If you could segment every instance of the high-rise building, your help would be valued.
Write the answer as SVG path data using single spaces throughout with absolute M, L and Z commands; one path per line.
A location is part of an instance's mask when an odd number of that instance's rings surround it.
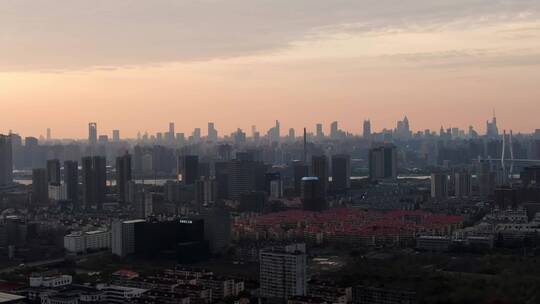
M 339 136 L 339 130 L 338 123 L 339 122 L 335 121 L 331 123 L 330 136 L 333 139 L 337 139 Z
M 282 247 L 272 247 L 261 250 L 259 255 L 260 267 L 260 292 L 262 297 L 266 298 L 283 299 L 285 300 L 292 296 L 305 296 L 307 291 L 306 256 L 305 244 L 293 244 Z
M 61 165 L 59 160 L 58 159 L 54 159 L 52 160 L 48 160 L 47 163 L 47 169 L 48 183 L 51 185 L 55 185 L 57 186 L 61 184 Z
M 83 195 L 83 204 L 87 209 L 94 205 L 99 209 L 102 209 L 102 205 L 105 201 L 106 183 L 106 162 L 105 157 L 99 156 L 95 156 L 91 157 L 84 157 L 82 160 L 82 173 Z
M 174 122 L 170 122 L 169 125 L 169 130 L 167 134 L 167 140 L 169 144 L 173 144 L 175 141 L 175 134 L 176 136 L 175 130 L 175 126 Z
M 323 197 L 327 197 L 326 196 L 328 189 L 328 166 L 327 157 L 324 155 L 313 155 L 312 158 L 311 176 L 318 177 L 320 184 Z
M 332 158 L 332 189 L 335 191 L 342 191 L 346 190 L 350 188 L 350 177 L 351 173 L 350 156 L 348 155 L 333 155 Z
M 89 125 L 89 129 L 88 142 L 90 146 L 95 146 L 97 143 L 98 138 L 97 133 L 97 123 L 94 122 L 90 122 Z
M 312 176 L 314 177 L 303 177 L 301 181 L 301 195 L 302 205 L 304 210 L 313 211 L 322 211 L 327 209 L 327 206 L 325 197 L 323 194 L 323 184 L 318 177 Z
M 371 180 L 392 179 L 397 178 L 397 150 L 395 146 L 391 144 L 387 144 L 374 147 L 369 150 L 369 176 Z
M 8 185 L 13 182 L 13 152 L 11 136 L 5 135 L 0 134 L 0 187 Z
M 317 123 L 319 124 L 316 124 L 316 136 L 318 140 L 319 138 L 319 140 L 324 138 L 323 125 L 321 123 Z
M 196 155 L 183 155 L 185 156 L 180 156 L 179 161 L 178 172 L 182 177 L 182 181 L 187 185 L 193 184 L 198 180 L 199 176 L 199 157 Z
M 213 122 L 208 122 L 208 127 L 207 136 L 208 140 L 213 142 L 217 142 L 218 138 L 218 132 L 215 128 L 215 126 Z
M 366 138 L 370 138 L 371 136 L 371 124 L 370 120 L 364 120 L 363 125 L 363 137 Z
M 229 198 L 235 200 L 239 200 L 242 194 L 250 192 L 255 190 L 255 169 L 256 163 L 251 160 L 240 159 L 237 155 L 237 159 L 232 160 L 229 165 L 230 183 L 229 194 Z
M 204 229 L 205 239 L 209 241 L 210 249 L 212 253 L 219 253 L 224 251 L 229 246 L 231 239 L 231 218 L 229 213 L 226 209 L 216 208 L 205 208 L 200 212 L 200 216 L 204 221 Z
M 71 201 L 75 208 L 79 208 L 79 186 L 78 165 L 78 161 L 64 161 L 64 183 L 66 187 L 66 192 L 67 200 Z
M 119 196 L 119 201 L 123 203 L 127 201 L 128 189 L 127 185 L 132 178 L 132 174 L 131 155 L 126 153 L 125 155 L 116 158 L 116 183 Z
M 288 138 L 289 136 L 289 141 L 295 141 L 296 137 L 295 134 L 295 130 L 294 128 L 290 128 L 289 131 Z
M 302 161 L 295 161 L 293 164 L 294 186 L 295 194 L 298 196 L 302 195 L 301 194 L 301 190 L 302 178 L 309 176 L 309 166 L 308 166 Z
M 454 177 L 455 185 L 454 189 L 455 193 L 455 196 L 459 198 L 467 197 L 471 197 L 472 193 L 472 179 L 469 170 L 461 170 L 456 172 L 455 171 Z
M 139 223 L 143 223 L 146 221 L 142 219 L 136 219 L 138 220 L 120 221 L 113 222 L 112 227 L 112 236 L 111 245 L 113 254 L 122 257 L 124 257 L 135 253 L 135 225 Z
M 45 205 L 49 203 L 48 183 L 47 170 L 44 168 L 37 168 L 32 170 L 32 195 L 31 197 L 32 205 Z
M 491 139 L 498 138 L 499 136 L 499 131 L 497 125 L 497 120 L 495 114 L 495 112 L 493 112 L 493 117 L 491 122 L 487 121 L 486 122 L 486 137 L 490 138 Z
M 114 142 L 119 142 L 120 140 L 120 130 L 119 130 L 116 129 L 112 131 L 112 137 Z
M 448 175 L 445 173 L 432 173 L 431 176 L 431 197 L 434 199 L 439 200 L 446 199 L 448 196 Z
M 49 128 L 47 128 L 46 133 L 46 139 L 49 143 L 50 142 L 52 138 L 51 129 Z
M 486 198 L 494 194 L 495 189 L 496 185 L 496 173 L 491 169 L 491 165 L 489 161 L 481 161 L 477 163 L 477 178 L 479 194 L 482 198 Z
M 201 129 L 199 128 L 195 128 L 192 134 L 192 138 L 193 142 L 197 143 L 201 141 Z

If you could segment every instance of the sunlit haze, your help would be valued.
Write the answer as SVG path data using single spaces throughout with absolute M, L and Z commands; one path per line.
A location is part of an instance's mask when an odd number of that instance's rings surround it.
M 12 130 L 21 134 L 39 136 L 51 127 L 54 137 L 86 138 L 88 121 L 97 121 L 100 133 L 109 133 L 113 129 L 121 129 L 123 136 L 134 137 L 138 132 L 166 130 L 168 122 L 175 122 L 177 130 L 188 133 L 195 127 L 205 128 L 207 121 L 213 121 L 222 134 L 241 128 L 247 131 L 253 125 L 264 131 L 279 118 L 284 128 L 307 128 L 312 132 L 316 123 L 327 125 L 335 119 L 345 131 L 361 133 L 363 119 L 371 119 L 373 129 L 394 128 L 396 121 L 407 114 L 413 130 L 474 126 L 480 132 L 485 132 L 485 121 L 496 111 L 500 128 L 529 133 L 537 127 L 540 98 L 540 2 L 536 0 L 451 0 L 437 1 L 415 0 L 397 2 L 388 0 L 209 1 L 141 1 L 84 1 L 6 0 L 0 2 L 0 134 Z

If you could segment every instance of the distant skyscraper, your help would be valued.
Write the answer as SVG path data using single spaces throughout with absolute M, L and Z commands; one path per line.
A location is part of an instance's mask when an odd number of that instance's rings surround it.
M 201 129 L 199 128 L 195 128 L 193 132 L 192 137 L 193 141 L 196 143 L 200 142 L 201 138 Z
M 486 124 L 486 136 L 489 138 L 498 138 L 499 134 L 498 128 L 497 125 L 497 120 L 495 114 L 495 110 L 493 113 L 493 117 L 491 122 L 487 121 Z
M 307 294 L 307 275 L 306 271 L 307 259 L 305 244 L 293 244 L 287 246 L 268 248 L 261 250 L 259 259 L 260 263 L 260 292 L 262 297 L 266 298 L 287 300 L 290 296 L 302 296 Z
M 371 148 L 369 151 L 369 176 L 371 180 L 389 179 L 393 179 L 397 178 L 397 150 L 395 146 L 391 144 L 387 144 Z
M 218 133 L 213 122 L 209 122 L 208 125 L 207 137 L 209 141 L 216 142 L 217 142 L 218 138 Z
M 363 137 L 366 138 L 370 138 L 371 136 L 371 124 L 370 120 L 364 120 L 363 127 Z
M 319 123 L 317 124 L 316 125 L 316 135 L 317 139 L 321 140 L 324 136 L 323 127 L 323 125 Z
M 119 142 L 120 140 L 120 131 L 116 129 L 117 130 L 113 130 L 112 133 L 114 135 L 112 135 L 114 143 L 115 142 Z
M 82 160 L 82 172 L 83 194 L 83 203 L 87 209 L 94 205 L 96 205 L 98 209 L 102 209 L 102 205 L 105 201 L 106 183 L 106 162 L 105 157 L 99 156 L 94 156 L 92 157 L 84 157 Z
M 431 196 L 432 198 L 437 200 L 446 199 L 448 196 L 448 175 L 445 173 L 432 173 L 431 176 Z
M 289 140 L 290 141 L 295 141 L 296 137 L 295 134 L 295 130 L 294 128 L 290 128 L 289 131 L 289 136 L 288 134 Z
M 469 171 L 470 170 L 461 170 L 457 172 L 456 171 L 454 176 L 455 186 L 455 196 L 459 198 L 468 197 L 472 196 L 472 188 L 471 175 Z
M 51 133 L 51 129 L 49 128 L 47 128 L 46 133 L 46 139 L 49 143 L 51 141 L 52 137 Z
M 56 185 L 57 186 L 61 184 L 61 165 L 59 160 L 58 159 L 54 159 L 52 160 L 48 160 L 47 163 L 47 169 L 48 183 L 52 185 Z
M 348 155 L 333 155 L 332 158 L 332 189 L 336 191 L 342 191 L 347 190 L 350 186 L 350 171 L 351 173 L 350 156 Z
M 182 176 L 182 181 L 187 185 L 193 184 L 198 180 L 199 176 L 199 157 L 195 155 L 185 155 L 180 157 L 179 166 L 179 172 Z
M 125 155 L 116 158 L 116 181 L 119 197 L 119 201 L 123 203 L 127 201 L 128 183 L 132 180 L 132 176 L 131 155 L 126 153 Z
M 32 205 L 45 205 L 49 203 L 48 185 L 47 170 L 43 168 L 32 169 Z
M 12 143 L 11 136 L 8 136 L 0 134 L 0 187 L 8 185 L 13 182 L 13 158 Z
M 64 183 L 66 187 L 67 200 L 71 201 L 75 208 L 79 208 L 79 186 L 78 165 L 78 161 L 64 161 Z
M 339 136 L 339 130 L 338 123 L 339 122 L 335 121 L 331 123 L 330 136 L 333 139 L 337 139 Z
M 97 125 L 95 122 L 91 122 L 90 124 L 89 122 L 89 129 L 88 142 L 90 146 L 95 146 L 97 143 L 98 136 L 97 135 Z
M 176 136 L 175 130 L 175 126 L 174 122 L 170 122 L 169 125 L 169 130 L 167 134 L 167 140 L 169 144 L 173 144 L 175 140 L 175 134 Z
M 305 177 L 301 179 L 301 196 L 302 206 L 304 210 L 313 211 L 322 211 L 327 209 L 326 199 L 323 193 L 323 184 L 318 177 L 313 176 L 311 177 Z
M 327 157 L 324 155 L 313 155 L 312 158 L 311 176 L 318 177 L 321 184 L 321 192 L 323 197 L 326 197 L 327 192 L 328 188 L 328 166 Z
M 296 161 L 293 163 L 294 179 L 294 186 L 295 194 L 300 197 L 301 193 L 302 178 L 309 176 L 309 166 L 308 166 L 302 161 Z

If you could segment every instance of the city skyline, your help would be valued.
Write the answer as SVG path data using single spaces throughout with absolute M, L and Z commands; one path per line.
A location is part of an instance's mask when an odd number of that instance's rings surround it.
M 0 3 L 0 100 L 2 107 L 0 130 L 4 133 L 11 129 L 23 134 L 43 135 L 48 127 L 59 137 L 83 137 L 85 133 L 84 121 L 96 121 L 106 130 L 121 129 L 126 136 L 133 137 L 143 127 L 152 133 L 161 130 L 163 122 L 175 121 L 179 129 L 187 130 L 213 120 L 226 134 L 240 127 L 247 131 L 253 123 L 263 130 L 270 127 L 275 118 L 298 130 L 321 121 L 326 125 L 335 119 L 354 134 L 360 132 L 363 118 L 371 118 L 375 129 L 389 128 L 406 113 L 414 123 L 413 129 L 438 129 L 440 125 L 465 128 L 472 124 L 479 131 L 495 107 L 503 129 L 512 129 L 516 132 L 532 132 L 539 108 L 540 92 L 538 88 L 540 53 L 540 4 L 536 1 L 428 1 L 415 0 L 400 4 L 389 1 L 280 1 L 269 3 L 261 1 L 153 1 L 151 5 L 143 1 L 90 3 L 82 1 L 66 1 L 52 5 L 43 1 L 9 1 Z

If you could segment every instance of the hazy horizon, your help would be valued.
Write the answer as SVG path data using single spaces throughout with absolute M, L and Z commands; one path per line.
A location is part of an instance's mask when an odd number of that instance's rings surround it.
M 413 130 L 474 126 L 481 135 L 485 132 L 485 121 L 496 111 L 500 130 L 528 133 L 535 131 L 540 105 L 540 1 L 514 1 L 463 0 L 443 1 L 412 0 L 400 3 L 388 0 L 354 0 L 243 1 L 237 0 L 167 1 L 80 1 L 6 0 L 0 3 L 0 134 L 12 130 L 26 136 L 45 135 L 46 128 L 52 128 L 54 138 L 87 138 L 87 122 L 97 121 L 99 134 L 111 134 L 112 129 L 120 129 L 122 137 L 135 137 L 138 131 L 153 133 L 167 130 L 168 122 L 175 121 L 177 131 L 189 134 L 197 126 L 206 134 L 207 121 L 214 121 L 222 137 L 240 127 L 249 134 L 251 124 L 264 134 L 277 118 L 282 124 L 282 134 L 290 128 L 313 130 L 316 123 L 324 123 L 326 133 L 331 121 L 339 121 L 341 129 L 361 134 L 363 119 L 371 119 L 373 131 L 392 127 L 407 114 Z

